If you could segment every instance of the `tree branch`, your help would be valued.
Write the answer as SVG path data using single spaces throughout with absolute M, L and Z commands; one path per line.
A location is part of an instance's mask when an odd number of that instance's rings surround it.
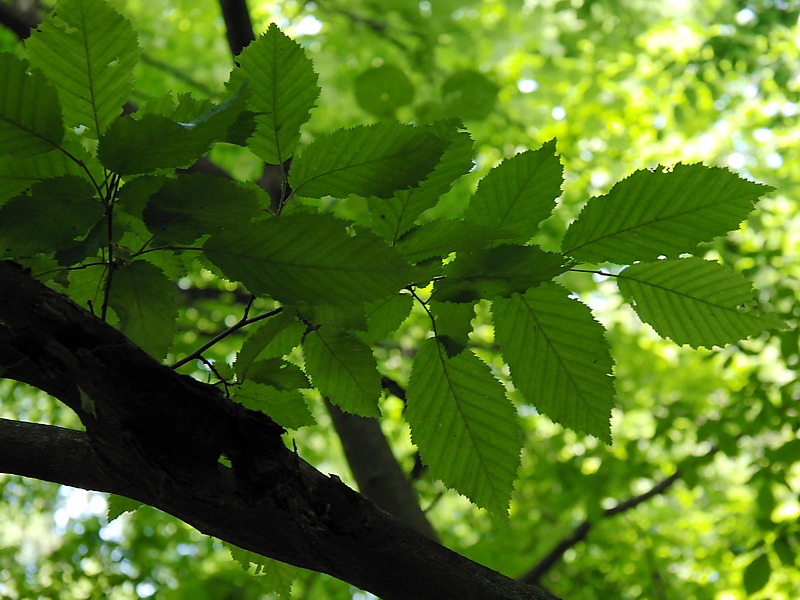
M 0 2 L 0 24 L 10 30 L 21 40 L 27 39 L 30 35 L 32 30 L 39 24 L 40 20 L 39 16 L 34 13 L 22 10 L 13 5 L 10 5 Z
M 277 560 L 332 575 L 388 600 L 418 598 L 545 599 L 553 596 L 478 565 L 417 533 L 340 482 L 319 472 L 286 447 L 279 434 L 283 431 L 266 416 L 233 403 L 216 388 L 181 375 L 155 361 L 118 332 L 61 295 L 34 280 L 26 270 L 8 261 L 0 262 L 0 363 L 3 376 L 40 386 L 77 412 L 86 427 L 85 433 L 4 421 L 0 422 L 0 465 L 5 471 L 128 496 L 176 516 L 205 533 Z M 219 462 L 223 456 L 230 459 L 231 468 Z
M 226 34 L 230 49 L 234 57 L 238 56 L 245 47 L 255 39 L 251 20 L 246 0 L 219 0 L 221 11 L 226 27 Z

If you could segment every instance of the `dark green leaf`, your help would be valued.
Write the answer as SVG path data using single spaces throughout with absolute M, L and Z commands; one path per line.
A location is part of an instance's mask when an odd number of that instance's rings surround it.
M 561 255 L 545 252 L 534 246 L 524 246 L 506 245 L 481 251 L 459 255 L 444 268 L 445 279 L 435 282 L 433 299 L 440 301 L 461 302 L 473 302 L 481 298 L 490 299 L 496 296 L 508 296 L 515 292 L 523 292 L 550 279 L 566 270 Z
M 432 172 L 447 145 L 446 141 L 423 128 L 389 122 L 338 131 L 316 140 L 294 161 L 289 174 L 289 182 L 298 195 L 313 198 L 319 198 L 329 195 L 343 198 L 352 195 L 367 197 L 374 196 L 385 198 L 391 197 L 396 191 L 414 187 Z
M 124 513 L 134 511 L 144 505 L 141 502 L 114 494 L 108 494 L 108 504 L 107 519 L 109 523 L 113 521 Z
M 175 332 L 177 286 L 166 277 L 161 270 L 149 263 L 142 260 L 137 260 L 128 264 L 117 267 L 112 278 L 109 305 L 118 314 L 120 321 L 119 329 L 129 338 L 157 359 L 163 359 L 172 342 Z
M 78 175 L 76 164 L 71 161 L 59 150 L 31 156 L 8 156 L 0 157 L 0 206 L 7 200 L 28 189 L 33 185 L 43 180 L 57 177 L 69 173 Z
M 528 242 L 537 231 L 539 223 L 550 215 L 561 192 L 564 170 L 556 153 L 556 140 L 551 140 L 537 150 L 524 152 L 504 161 L 483 178 L 464 215 L 465 219 L 484 226 L 493 226 L 514 233 L 518 242 Z
M 240 385 L 232 386 L 231 391 L 231 399 L 249 409 L 265 413 L 279 424 L 289 429 L 299 429 L 300 427 L 314 425 L 315 421 L 301 393 L 296 390 L 284 390 L 253 381 L 245 381 Z
M 469 335 L 472 331 L 472 321 L 475 316 L 475 308 L 473 303 L 458 303 L 433 301 L 429 303 L 429 308 L 435 319 L 436 333 L 437 338 L 446 350 L 449 357 L 460 354 L 468 347 Z
M 71 175 L 67 175 L 43 181 L 33 187 L 30 196 L 20 196 L 0 207 L 0 256 L 12 258 L 53 251 L 65 247 L 88 231 L 103 216 L 103 209 L 99 201 L 94 196 L 94 189 L 87 180 Z
M 277 389 L 286 391 L 312 387 L 305 373 L 297 366 L 279 358 L 271 358 L 253 362 L 247 372 L 248 379 L 257 383 L 270 386 Z
M 189 245 L 203 235 L 237 227 L 262 213 L 263 207 L 269 203 L 258 188 L 245 186 L 233 181 L 201 174 L 182 174 L 177 179 L 169 181 L 150 199 L 143 216 L 148 229 L 162 239 Z
M 64 137 L 64 128 L 57 93 L 55 89 L 38 69 L 32 69 L 29 73 L 27 63 L 9 54 L 0 53 L 0 155 L 13 155 L 20 158 L 26 158 L 31 155 L 46 153 L 59 147 Z
M 486 118 L 493 111 L 499 88 L 482 73 L 471 70 L 464 70 L 453 74 L 445 82 L 442 89 L 444 107 L 448 114 L 455 115 L 468 120 L 477 120 Z
M 93 138 L 98 138 L 115 119 L 121 115 L 123 106 L 131 95 L 133 70 L 139 59 L 140 51 L 135 33 L 130 23 L 107 2 L 100 0 L 60 0 L 55 9 L 31 36 L 26 45 L 32 64 L 41 69 L 57 87 L 68 126 L 83 126 L 89 129 Z
M 261 359 L 278 358 L 290 353 L 301 341 L 301 337 L 305 330 L 305 326 L 296 320 L 294 311 L 284 309 L 283 311 L 261 323 L 257 329 L 251 331 L 245 340 L 234 364 L 235 371 L 240 380 L 245 379 L 248 370 L 254 361 Z
M 412 440 L 418 446 L 422 460 L 429 466 L 432 475 L 481 506 L 498 515 L 506 514 L 520 456 L 521 438 L 515 409 L 507 398 L 503 387 L 484 363 L 468 350 L 450 359 L 433 337 L 422 343 L 415 360 L 407 391 L 407 417 L 412 433 Z
M 663 337 L 669 338 L 679 344 L 688 344 L 694 347 L 724 345 L 781 325 L 779 320 L 753 309 L 753 294 L 751 285 L 744 276 L 728 267 L 696 258 L 687 258 L 636 264 L 620 272 L 617 280 L 620 291 L 642 320 L 649 324 Z
M 254 294 L 266 294 L 288 304 L 348 304 L 368 302 L 389 296 L 408 284 L 411 276 L 410 267 L 396 252 L 375 236 L 363 231 L 354 237 L 345 232 L 345 223 L 327 214 L 293 214 L 243 226 L 235 231 L 226 231 L 212 236 L 204 246 L 207 257 L 230 278 L 243 283 Z
M 509 299 L 499 298 L 494 300 L 492 309 L 496 339 L 500 345 L 503 356 L 509 366 L 514 384 L 528 402 L 555 421 L 567 427 L 596 436 L 607 443 L 611 442 L 609 425 L 614 395 L 614 388 L 611 376 L 612 362 L 603 327 L 594 320 L 588 307 L 578 301 L 569 299 L 567 291 L 553 284 L 546 284 L 528 291 L 523 295 L 514 294 Z
M 502 240 L 509 240 L 514 237 L 503 230 L 493 227 L 472 223 L 458 219 L 453 220 L 437 220 L 416 227 L 409 231 L 397 242 L 396 247 L 410 262 L 415 263 L 434 257 L 446 258 L 451 252 L 471 252 L 480 250 L 495 242 Z
M 756 199 L 773 188 L 745 180 L 725 169 L 696 164 L 690 165 L 677 164 L 672 171 L 664 169 L 638 171 L 619 183 L 605 196 L 591 199 L 566 233 L 562 246 L 566 255 L 592 262 L 610 261 L 625 264 L 640 260 L 651 260 L 663 255 L 673 256 L 694 251 L 699 243 L 709 241 L 737 227 L 753 209 Z
M 306 122 L 319 94 L 316 73 L 301 47 L 279 30 L 273 22 L 265 34 L 246 47 L 238 59 L 243 77 L 248 80 L 252 93 L 250 107 L 257 112 L 255 132 L 247 144 L 255 154 L 271 164 L 281 164 L 293 154 L 300 137 L 300 127 Z
M 410 313 L 414 299 L 408 294 L 396 294 L 389 297 L 368 304 L 365 309 L 367 321 L 367 330 L 359 336 L 366 343 L 371 344 L 386 337 L 390 333 L 397 330 Z
M 368 206 L 372 220 L 372 228 L 380 235 L 394 244 L 403 234 L 409 230 L 422 212 L 434 206 L 442 195 L 450 189 L 454 181 L 472 169 L 473 143 L 469 134 L 462 130 L 460 122 L 452 119 L 437 122 L 422 128 L 445 140 L 449 143 L 432 173 L 416 188 L 396 192 L 393 197 L 387 199 L 379 198 L 369 198 Z
M 333 403 L 346 412 L 364 416 L 381 416 L 377 403 L 382 391 L 380 378 L 375 359 L 369 347 L 348 333 L 338 332 L 330 333 L 323 327 L 307 334 L 303 344 L 306 370 L 317 389 Z

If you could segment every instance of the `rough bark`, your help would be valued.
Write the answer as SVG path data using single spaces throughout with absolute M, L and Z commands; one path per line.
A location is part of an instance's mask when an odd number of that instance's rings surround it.
M 153 360 L 124 336 L 60 294 L 42 285 L 16 264 L 0 261 L 0 366 L 2 376 L 39 387 L 74 409 L 87 429 L 83 432 L 4 420 L 0 421 L 0 470 L 89 489 L 119 493 L 161 509 L 207 533 L 251 551 L 295 565 L 330 574 L 388 600 L 467 598 L 485 599 L 552 598 L 548 594 L 476 564 L 417 533 L 333 477 L 318 472 L 285 446 L 281 438 L 282 429 L 267 417 L 230 402 L 217 388 L 178 374 Z M 229 457 L 232 467 L 222 466 L 219 457 Z

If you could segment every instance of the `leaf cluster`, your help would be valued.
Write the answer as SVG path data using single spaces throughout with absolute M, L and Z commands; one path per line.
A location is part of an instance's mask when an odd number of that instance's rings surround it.
M 506 512 L 523 445 L 516 410 L 497 374 L 469 348 L 476 303 L 490 303 L 496 342 L 521 402 L 567 427 L 611 441 L 609 421 L 614 398 L 613 363 L 603 327 L 560 280 L 568 270 L 615 276 L 624 299 L 662 336 L 694 347 L 724 345 L 781 324 L 756 308 L 749 281 L 730 268 L 702 258 L 703 244 L 739 226 L 768 188 L 721 169 L 694 164 L 637 171 L 604 196 L 592 198 L 564 234 L 561 252 L 547 252 L 534 241 L 557 206 L 565 174 L 553 140 L 502 161 L 481 180 L 461 218 L 432 219 L 426 214 L 474 164 L 471 137 L 456 118 L 415 125 L 390 121 L 334 131 L 305 144 L 301 133 L 319 97 L 318 77 L 302 48 L 273 25 L 243 52 L 221 100 L 199 100 L 189 96 L 160 98 L 129 115 L 123 108 L 133 89 L 132 72 L 140 54 L 131 24 L 102 0 L 66 0 L 27 42 L 28 60 L 0 54 L 0 256 L 26 264 L 161 360 L 173 344 L 177 308 L 175 281 L 195 262 L 244 287 L 250 295 L 271 299 L 280 310 L 241 320 L 247 334 L 233 365 L 217 367 L 233 399 L 294 428 L 313 422 L 300 390 L 313 388 L 345 411 L 365 416 L 380 416 L 381 374 L 372 346 L 402 324 L 416 301 L 430 319 L 429 337 L 416 349 L 405 414 L 422 458 L 435 477 L 497 515 Z M 278 170 L 281 185 L 273 198 L 254 182 L 209 177 L 190 168 L 213 144 L 239 144 Z M 327 207 L 352 196 L 364 199 L 369 219 L 356 222 L 335 217 Z

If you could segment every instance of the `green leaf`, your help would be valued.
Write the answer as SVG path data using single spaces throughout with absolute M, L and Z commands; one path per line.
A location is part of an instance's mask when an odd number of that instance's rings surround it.
M 250 571 L 252 565 L 254 575 L 262 576 L 263 590 L 273 592 L 286 600 L 290 600 L 292 596 L 291 589 L 294 581 L 300 572 L 299 568 L 237 547 L 226 542 L 222 543 L 230 549 L 232 558 L 246 571 Z
M 346 412 L 367 417 L 380 415 L 377 403 L 382 391 L 380 378 L 375 359 L 370 348 L 365 344 L 348 333 L 340 332 L 330 333 L 323 327 L 308 333 L 303 343 L 306 370 L 317 389 L 333 403 Z
M 149 263 L 142 260 L 137 260 L 128 264 L 117 267 L 111 280 L 111 292 L 108 305 L 118 314 L 120 321 L 119 328 L 125 335 L 155 358 L 160 360 L 165 356 L 173 340 L 175 332 L 177 286 L 167 278 L 161 270 Z
M 303 370 L 296 365 L 279 358 L 268 358 L 270 359 L 260 360 L 253 362 L 247 372 L 249 380 L 281 390 L 289 391 L 298 389 L 311 388 L 312 386 Z
M 451 75 L 443 84 L 442 92 L 445 110 L 450 114 L 456 115 L 462 118 L 478 120 L 486 118 L 493 110 L 499 92 L 497 85 L 481 73 L 473 70 L 462 70 Z
M 259 113 L 256 118 L 257 129 L 247 144 L 253 152 L 268 163 L 280 165 L 293 154 L 300 137 L 300 127 L 306 122 L 319 94 L 318 79 L 310 61 L 299 44 L 289 38 L 272 23 L 265 34 L 245 48 L 238 59 L 242 75 L 249 81 L 252 92 L 250 107 Z
M 112 124 L 101 138 L 98 150 L 98 158 L 105 167 L 121 175 L 141 174 L 164 168 L 174 168 L 189 165 L 208 149 L 213 139 L 192 128 L 186 127 L 163 116 L 147 114 L 138 119 L 131 116 L 119 119 Z
M 396 247 L 410 262 L 415 263 L 434 257 L 446 258 L 451 252 L 472 252 L 480 250 L 499 240 L 510 240 L 511 236 L 503 230 L 493 227 L 484 226 L 458 219 L 453 220 L 437 220 L 416 227 L 409 231 L 397 242 Z
M 521 441 L 519 425 L 514 407 L 506 397 L 503 386 L 490 372 L 488 366 L 468 350 L 450 359 L 433 337 L 423 342 L 415 359 L 408 387 L 406 416 L 411 428 L 413 441 L 418 447 L 423 462 L 429 466 L 431 474 L 478 505 L 500 516 L 506 513 L 520 457 Z
M 515 292 L 521 292 L 538 285 L 565 271 L 561 255 L 545 252 L 534 246 L 505 245 L 481 251 L 459 255 L 444 268 L 445 279 L 437 281 L 434 286 L 434 299 L 439 301 L 462 302 L 473 302 L 482 298 L 490 299 L 496 296 L 507 296 Z
M 412 102 L 414 95 L 414 86 L 402 69 L 392 64 L 385 64 L 363 71 L 356 79 L 354 83 L 356 100 L 364 110 L 380 118 L 392 117 L 397 109 Z
M 277 423 L 289 429 L 297 429 L 301 427 L 314 425 L 315 421 L 300 391 L 277 389 L 272 386 L 252 381 L 246 381 L 241 384 L 231 387 L 231 399 L 247 408 L 261 412 L 269 416 Z
M 469 335 L 472 331 L 472 321 L 475 317 L 475 308 L 473 303 L 457 303 L 433 301 L 429 303 L 429 308 L 435 320 L 437 338 L 446 350 L 448 356 L 452 357 L 461 353 L 467 348 L 469 341 Z
M 188 245 L 204 235 L 227 229 L 233 229 L 262 213 L 263 206 L 269 204 L 257 188 L 245 186 L 234 181 L 202 174 L 182 174 L 175 180 L 168 181 L 150 200 L 143 214 L 148 229 L 162 239 Z
M 527 291 L 524 295 L 514 294 L 509 299 L 495 298 L 492 308 L 496 339 L 500 345 L 504 359 L 509 366 L 514 384 L 527 401 L 553 420 L 569 428 L 593 435 L 607 443 L 611 442 L 609 423 L 615 388 L 611 377 L 612 362 L 603 327 L 595 321 L 588 307 L 578 301 L 568 298 L 567 291 L 553 284 L 546 284 Z
M 725 266 L 697 258 L 684 258 L 637 264 L 627 268 L 620 273 L 617 280 L 620 291 L 644 322 L 649 323 L 662 337 L 666 337 L 679 344 L 688 344 L 693 347 L 723 345 L 740 340 L 768 329 L 781 327 L 781 321 L 752 309 L 753 301 L 752 285 L 743 275 Z
M 77 238 L 86 234 L 89 230 L 103 215 L 103 209 L 90 183 L 84 179 L 69 174 L 58 178 L 43 181 L 33 186 L 30 196 L 21 196 L 9 201 L 0 208 L 0 257 L 15 258 L 41 253 L 49 253 L 69 245 Z
M 368 304 L 365 308 L 367 323 L 367 330 L 358 336 L 366 343 L 371 344 L 384 338 L 392 332 L 396 331 L 409 315 L 413 304 L 413 298 L 408 294 L 400 293 Z
M 768 555 L 766 553 L 762 553 L 747 565 L 744 570 L 743 575 L 743 581 L 746 594 L 750 596 L 762 590 L 768 583 L 771 576 L 771 567 Z
M 54 151 L 32 156 L 8 156 L 0 157 L 0 204 L 29 188 L 40 181 L 53 178 L 69 173 L 78 175 L 77 165 L 68 159 L 62 152 Z
M 300 345 L 301 339 L 306 327 L 296 319 L 293 311 L 284 309 L 282 312 L 262 322 L 257 329 L 251 331 L 243 343 L 234 364 L 235 371 L 240 380 L 244 380 L 248 370 L 255 361 L 260 359 L 279 358 L 291 352 L 295 347 Z
M 29 73 L 27 63 L 9 54 L 0 53 L 0 155 L 12 155 L 16 158 L 26 158 L 31 155 L 46 153 L 59 147 L 64 137 L 64 130 L 58 98 L 56 90 L 39 70 L 31 69 Z
M 33 33 L 26 45 L 31 63 L 42 70 L 57 87 L 67 126 L 84 126 L 90 129 L 92 137 L 97 138 L 103 133 L 112 121 L 121 115 L 123 106 L 130 96 L 133 88 L 133 70 L 139 59 L 140 53 L 136 35 L 130 23 L 106 2 L 99 0 L 60 0 L 53 12 Z
M 295 158 L 289 173 L 289 183 L 298 195 L 313 198 L 321 198 L 328 195 L 342 198 L 352 195 L 367 197 L 372 196 L 388 198 L 398 190 L 414 187 L 432 172 L 448 143 L 426 129 L 395 123 L 386 122 L 368 126 L 359 126 L 351 129 L 339 130 L 316 140 L 300 156 Z
M 408 284 L 411 276 L 410 267 L 396 252 L 375 236 L 363 231 L 353 238 L 345 230 L 346 223 L 326 214 L 305 214 L 300 213 L 272 218 L 262 222 L 244 225 L 235 231 L 226 231 L 213 235 L 204 245 L 206 256 L 230 278 L 242 282 L 254 295 L 266 294 L 288 304 L 306 303 L 311 305 L 364 303 L 389 296 Z
M 107 518 L 109 523 L 113 521 L 126 512 L 132 512 L 143 506 L 143 503 L 126 497 L 114 494 L 108 494 L 107 513 Z
M 416 219 L 424 211 L 434 206 L 442 195 L 449 191 L 454 181 L 469 171 L 473 165 L 472 160 L 474 151 L 472 140 L 468 132 L 462 130 L 460 122 L 452 119 L 437 122 L 422 128 L 449 142 L 434 170 L 414 189 L 397 191 L 390 199 L 372 198 L 368 199 L 368 206 L 372 221 L 372 229 L 393 244 L 412 227 Z
M 641 170 L 615 185 L 607 195 L 590 200 L 565 235 L 563 243 L 564 254 L 590 262 L 616 262 L 622 264 L 691 252 L 702 242 L 706 242 L 736 228 L 753 209 L 756 198 L 774 188 L 745 180 L 725 169 L 698 164 L 688 165 L 678 164 L 673 169 Z
M 561 193 L 561 184 L 563 180 L 563 168 L 556 152 L 556 140 L 551 140 L 535 151 L 527 151 L 505 160 L 482 179 L 464 215 L 465 219 L 484 226 L 494 226 L 516 234 L 516 241 L 528 242 L 538 230 L 539 223 L 549 216 L 555 206 L 555 200 Z

